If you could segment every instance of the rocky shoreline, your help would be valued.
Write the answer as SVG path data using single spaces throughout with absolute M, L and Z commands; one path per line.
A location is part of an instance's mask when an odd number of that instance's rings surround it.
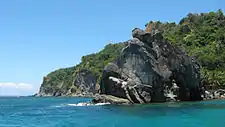
M 104 95 L 106 94 L 101 95 L 97 94 L 98 95 L 95 95 L 93 100 L 90 102 L 93 104 L 101 103 L 105 103 L 119 105 L 128 105 L 135 104 L 131 102 L 127 99 L 125 99 L 117 97 L 110 95 Z M 225 90 L 223 89 L 217 89 L 219 90 L 215 90 L 210 92 L 209 91 L 205 91 L 205 95 L 206 96 L 202 95 L 202 101 L 217 100 L 225 100 Z M 179 101 L 169 101 L 172 102 L 181 102 Z
M 205 100 L 220 99 L 225 99 L 225 90 L 223 89 L 219 89 L 217 90 L 205 91 L 205 95 L 204 93 L 203 98 Z
M 78 94 L 68 95 L 54 96 L 45 94 L 41 94 L 41 95 L 37 93 L 37 94 L 32 95 L 35 97 L 78 97 L 89 98 L 93 98 L 97 95 L 92 93 L 84 94 L 80 94 L 82 93 Z
M 216 90 L 206 90 L 204 95 L 202 95 L 203 100 L 207 100 L 220 99 L 225 99 L 225 90 L 223 89 L 220 89 Z M 91 98 L 99 98 L 99 96 L 102 96 L 99 94 L 78 94 L 74 95 L 69 95 L 63 97 L 78 97 Z M 38 93 L 31 96 L 38 97 L 62 97 L 64 96 L 60 96 L 44 95 L 39 95 Z M 114 97 L 110 95 L 109 95 L 109 97 Z M 108 95 L 103 95 L 105 97 Z M 94 101 L 96 101 L 95 99 Z

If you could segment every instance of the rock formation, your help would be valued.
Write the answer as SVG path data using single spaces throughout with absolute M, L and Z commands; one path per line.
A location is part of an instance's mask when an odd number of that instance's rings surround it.
M 200 65 L 192 58 L 188 56 L 186 52 L 179 48 L 172 46 L 168 41 L 164 39 L 162 35 L 159 31 L 155 30 L 150 33 L 148 33 L 140 29 L 136 28 L 132 31 L 133 39 L 127 41 L 128 45 L 122 50 L 119 58 L 116 64 L 110 63 L 105 67 L 102 77 L 100 87 L 101 94 L 104 94 L 103 100 L 104 103 L 108 102 L 113 103 L 113 100 L 107 101 L 106 97 L 108 95 L 129 100 L 131 104 L 132 103 L 148 103 L 155 102 L 178 101 L 193 101 L 202 100 L 201 96 L 200 75 Z M 98 96 L 98 102 L 101 102 L 101 97 Z
M 54 72 L 50 74 L 45 77 L 41 86 L 39 92 L 36 96 L 82 96 L 91 97 L 96 93 L 97 93 L 96 87 L 97 81 L 97 77 L 91 72 L 87 70 L 83 69 L 78 72 L 79 73 L 71 74 L 64 76 L 60 73 L 61 74 L 54 74 Z M 63 77 L 62 80 L 56 78 Z M 69 77 L 69 78 L 67 77 L 68 75 Z

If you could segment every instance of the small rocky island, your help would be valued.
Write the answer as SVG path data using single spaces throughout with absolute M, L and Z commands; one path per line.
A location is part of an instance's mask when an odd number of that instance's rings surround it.
M 100 95 L 95 98 L 92 102 L 99 103 L 108 103 L 106 102 L 115 103 L 120 103 L 117 101 L 113 101 L 112 97 L 107 97 L 107 95 L 115 96 L 117 98 L 115 100 L 127 99 L 128 101 L 121 100 L 121 103 L 146 103 L 156 102 L 177 101 L 195 101 L 202 100 L 202 91 L 200 84 L 200 66 L 193 58 L 189 57 L 187 53 L 181 49 L 173 46 L 167 41 L 164 39 L 162 34 L 157 30 L 153 31 L 149 33 L 137 28 L 135 28 L 132 32 L 133 39 L 127 41 L 127 46 L 123 48 L 119 57 L 116 64 L 110 62 L 105 68 L 102 77 L 100 87 L 100 93 L 105 95 Z
M 218 9 L 218 12 L 195 14 L 190 13 L 179 22 L 179 24 L 173 23 L 150 22 L 146 24 L 146 29 L 142 30 L 138 28 L 133 29 L 132 34 L 132 39 L 127 41 L 114 44 L 108 44 L 102 51 L 81 57 L 81 63 L 73 67 L 60 69 L 50 73 L 45 77 L 39 91 L 35 96 L 65 96 L 88 97 L 93 97 L 92 103 L 130 104 L 137 103 L 139 104 L 148 103 L 174 101 L 199 101 L 205 99 L 210 99 L 225 98 L 225 66 L 225 37 L 224 33 L 225 25 L 225 17 L 222 11 Z

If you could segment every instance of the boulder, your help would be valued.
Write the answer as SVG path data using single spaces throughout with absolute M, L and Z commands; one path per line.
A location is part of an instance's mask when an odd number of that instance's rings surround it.
M 138 28 L 136 28 L 132 30 L 132 35 L 134 38 L 143 39 L 144 35 L 145 37 L 146 32 L 145 31 Z
M 118 104 L 125 104 L 123 105 L 131 104 L 129 100 L 117 97 L 110 95 L 96 95 L 94 99 L 93 98 L 92 103 L 96 104 L 99 103 L 103 103 Z
M 214 98 L 218 99 L 223 98 L 225 98 L 225 90 L 221 89 L 219 89 L 215 91 L 214 94 Z
M 202 96 L 204 100 L 219 99 L 225 99 L 225 90 L 223 89 L 220 89 L 216 90 L 211 90 L 209 91 L 205 90 L 204 93 L 206 93 Z

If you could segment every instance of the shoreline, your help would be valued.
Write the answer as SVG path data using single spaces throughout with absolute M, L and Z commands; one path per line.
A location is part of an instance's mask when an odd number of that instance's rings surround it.
M 76 95 L 73 95 L 69 96 L 18 96 L 21 97 L 31 97 L 44 98 L 48 98 L 48 97 L 52 98 L 50 97 L 55 98 L 65 98 L 63 97 L 68 98 L 90 98 L 94 99 L 95 98 L 95 94 L 94 96 L 84 96 Z M 188 102 L 200 102 L 205 101 L 220 100 L 225 100 L 225 97 L 221 97 L 219 98 L 206 99 L 204 98 L 203 100 L 199 101 L 170 101 L 162 102 L 148 103 L 145 104 L 158 104 L 169 103 L 173 103 Z M 1 97 L 19 97 L 17 96 L 0 96 Z
M 46 98 L 50 97 L 57 98 L 88 98 L 92 99 L 89 103 L 96 103 L 105 102 L 103 103 L 109 102 L 111 104 L 115 104 L 119 105 L 125 103 L 127 105 L 135 105 L 136 103 L 129 102 L 129 100 L 122 98 L 115 97 L 110 95 L 95 94 L 92 93 L 88 94 L 76 94 L 66 95 L 58 96 L 54 96 L 47 94 L 40 94 L 38 93 L 31 96 L 27 96 L 29 97 Z M 215 90 L 205 90 L 204 94 L 200 95 L 202 96 L 202 100 L 196 101 L 182 101 L 176 100 L 178 101 L 171 101 L 157 102 L 143 103 L 146 104 L 156 104 L 171 103 L 196 102 L 212 101 L 215 100 L 225 100 L 225 90 L 223 89 L 219 89 Z M 118 102 L 119 99 L 121 102 Z M 123 101 L 121 101 L 122 99 Z

